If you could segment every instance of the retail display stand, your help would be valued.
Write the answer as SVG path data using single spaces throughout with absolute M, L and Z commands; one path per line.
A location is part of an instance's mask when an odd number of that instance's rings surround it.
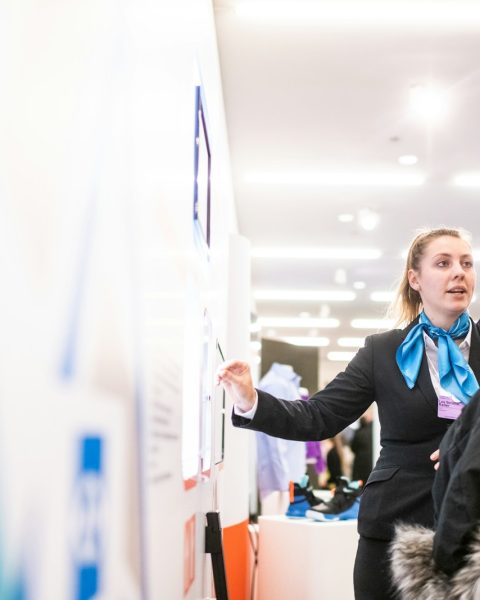
M 220 521 L 220 517 L 218 512 L 208 512 L 206 515 L 207 523 L 205 531 L 205 552 L 211 555 L 212 567 L 216 598 L 218 600 L 228 600 L 228 592 L 223 552 L 222 533 Z
M 293 519 L 282 516 L 260 516 L 259 522 L 258 587 L 257 599 L 291 600 L 296 597 L 305 600 L 353 600 L 353 569 L 358 540 L 357 521 L 318 522 L 307 519 Z

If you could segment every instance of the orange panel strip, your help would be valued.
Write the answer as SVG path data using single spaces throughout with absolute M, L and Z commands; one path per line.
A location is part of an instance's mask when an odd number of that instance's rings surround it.
M 250 584 L 250 569 L 249 548 L 248 525 L 248 519 L 233 526 L 223 528 L 223 537 L 224 555 L 227 583 L 229 596 L 229 600 L 249 600 Z

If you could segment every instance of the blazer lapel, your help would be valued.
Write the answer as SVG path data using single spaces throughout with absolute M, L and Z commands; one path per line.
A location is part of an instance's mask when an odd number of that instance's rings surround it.
M 438 399 L 432 383 L 428 365 L 428 361 L 424 350 L 420 369 L 414 389 L 418 388 L 422 395 L 429 405 L 436 407 L 438 403 Z M 407 326 L 402 332 L 401 344 L 406 337 L 411 329 L 418 323 L 419 317 L 418 317 Z M 478 337 L 479 349 L 480 347 L 480 334 Z M 473 336 L 473 329 L 472 331 L 472 338 Z M 480 368 L 480 362 L 479 364 L 479 370 Z
M 428 365 L 428 359 L 424 350 L 421 366 L 417 380 L 416 384 L 426 400 L 430 404 L 435 407 L 438 405 L 438 398 L 434 388 L 431 380 L 430 371 Z

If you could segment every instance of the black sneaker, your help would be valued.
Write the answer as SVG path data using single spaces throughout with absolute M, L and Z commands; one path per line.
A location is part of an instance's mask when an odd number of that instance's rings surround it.
M 319 504 L 319 500 L 315 495 L 312 488 L 309 484 L 308 476 L 305 475 L 300 483 L 296 482 L 290 482 L 290 503 L 286 512 L 286 516 L 291 517 L 305 517 L 305 514 L 308 509 Z
M 307 510 L 305 516 L 321 521 L 330 520 L 339 520 L 355 518 L 358 514 L 359 500 L 362 490 L 363 482 L 359 481 L 350 481 L 345 477 L 341 477 L 337 479 L 337 486 L 333 498 L 329 501 L 313 507 Z

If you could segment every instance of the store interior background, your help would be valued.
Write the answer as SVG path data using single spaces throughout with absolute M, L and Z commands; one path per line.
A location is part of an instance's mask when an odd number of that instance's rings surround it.
M 3 290 L 0 299 L 0 600 L 27 599 L 189 600 L 213 597 L 210 557 L 204 553 L 206 512 L 220 510 L 230 600 L 249 599 L 251 576 L 248 525 L 253 456 L 253 437 L 230 426 L 228 397 L 223 446 L 221 433 L 222 397 L 213 384 L 213 370 L 221 355 L 249 360 L 258 374 L 262 338 L 318 347 L 320 387 L 326 384 L 345 364 L 365 336 L 386 327 L 385 311 L 409 241 L 419 226 L 463 226 L 474 234 L 474 255 L 480 256 L 478 132 L 480 9 L 476 2 L 272 2 L 188 0 L 89 0 L 85 2 L 22 0 L 0 4 L 0 276 Z M 194 216 L 196 91 L 200 90 L 211 160 L 209 212 Z M 356 328 L 359 319 L 382 319 L 367 328 Z M 478 300 L 472 302 L 472 317 L 479 318 Z

